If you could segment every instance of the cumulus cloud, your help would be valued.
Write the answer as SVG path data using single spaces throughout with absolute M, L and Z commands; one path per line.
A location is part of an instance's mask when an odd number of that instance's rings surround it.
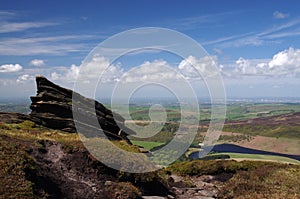
M 282 51 L 274 55 L 272 60 L 269 63 L 269 67 L 271 68 L 283 66 L 288 67 L 292 67 L 292 68 L 296 67 L 300 67 L 300 49 L 289 48 L 289 49 Z
M 50 79 L 54 81 L 57 80 L 59 80 L 67 82 L 74 82 L 77 78 L 79 74 L 79 68 L 81 67 L 74 65 L 76 64 L 73 64 L 69 67 L 61 67 L 50 73 Z
M 0 72 L 4 73 L 13 72 L 17 72 L 21 70 L 22 70 L 23 67 L 21 65 L 17 64 L 3 64 L 5 65 L 1 65 L 0 68 Z
M 283 19 L 289 17 L 289 14 L 288 13 L 284 13 L 277 11 L 276 10 L 273 14 L 273 17 L 277 19 Z
M 300 49 L 289 48 L 289 49 L 282 51 L 274 55 L 272 59 L 268 64 L 269 68 L 280 75 L 291 74 L 295 74 L 300 73 Z
M 279 52 L 274 55 L 272 59 L 265 60 L 255 59 L 246 59 L 242 57 L 235 61 L 234 66 L 222 68 L 222 71 L 225 76 L 229 76 L 233 77 L 234 76 L 238 77 L 243 76 L 278 76 L 276 77 L 283 76 L 297 76 L 300 72 L 300 49 L 289 48 L 289 49 Z
M 58 81 L 62 83 L 72 83 L 75 81 L 82 83 L 95 83 L 106 84 L 114 83 L 118 82 L 123 83 L 152 82 L 178 82 L 184 79 L 189 80 L 196 80 L 205 77 L 212 77 L 220 72 L 223 77 L 231 79 L 246 77 L 251 77 L 255 78 L 260 76 L 265 77 L 291 77 L 300 78 L 300 49 L 290 48 L 279 52 L 269 59 L 248 59 L 241 57 L 233 62 L 220 64 L 216 56 L 197 58 L 193 56 L 189 56 L 176 65 L 173 65 L 164 60 L 145 61 L 144 63 L 130 69 L 122 68 L 121 63 L 111 64 L 108 59 L 100 55 L 96 55 L 88 62 L 86 62 L 79 66 L 73 64 L 68 67 L 62 66 L 60 67 L 23 69 L 25 74 L 18 77 L 17 83 L 23 83 L 32 79 L 34 75 L 38 73 L 47 76 L 52 80 Z M 0 66 L 0 72 L 14 72 L 19 71 L 23 68 L 18 64 L 8 64 Z
M 120 63 L 115 64 L 111 64 L 107 58 L 99 55 L 94 55 L 89 62 L 85 62 L 80 66 L 72 65 L 68 68 L 64 67 L 51 72 L 50 77 L 53 80 L 69 81 L 89 82 L 93 82 L 108 83 L 113 83 L 121 81 L 121 83 L 153 82 L 171 82 L 184 79 L 197 79 L 202 77 L 200 76 L 211 76 L 216 74 L 217 64 L 217 57 L 204 57 L 200 59 L 190 56 L 183 60 L 177 65 L 170 65 L 167 61 L 163 60 L 146 61 L 143 63 L 126 71 L 122 68 Z
M 126 72 L 123 76 L 122 78 L 122 82 L 128 83 L 143 82 L 158 82 L 171 81 L 175 81 L 183 77 L 182 75 L 169 65 L 166 61 L 162 60 L 155 60 L 152 62 L 147 61 L 135 68 Z
M 66 74 L 66 79 L 71 80 L 76 80 L 79 74 L 79 69 L 80 67 L 73 64 L 72 64 Z
M 178 66 L 179 71 L 188 79 L 193 78 L 198 78 L 206 76 L 210 76 L 211 77 L 215 75 L 216 75 L 219 70 L 219 68 L 217 66 L 217 57 L 215 56 L 211 56 L 213 57 L 206 56 L 202 58 L 199 59 L 193 56 L 190 56 L 180 62 Z
M 45 61 L 40 59 L 34 59 L 30 61 L 30 65 L 40 67 L 40 66 L 44 66 L 45 65 Z
M 60 74 L 56 72 L 52 72 L 50 75 L 50 79 L 56 81 L 54 80 L 58 80 L 61 76 Z
M 256 75 L 258 71 L 256 66 L 252 66 L 251 63 L 251 61 L 245 59 L 241 57 L 235 62 L 236 64 L 235 72 L 239 73 L 243 75 Z
M 83 81 L 99 79 L 100 83 L 110 83 L 118 81 L 119 79 L 123 74 L 124 73 L 122 68 L 120 64 L 110 64 L 110 63 L 109 59 L 97 54 L 93 56 L 93 57 L 90 61 L 85 63 L 81 65 L 80 70 L 79 78 L 83 80 Z
M 58 80 L 68 82 L 73 82 L 77 80 L 81 82 L 94 82 L 98 81 L 98 77 L 101 83 L 109 83 L 118 81 L 118 80 L 123 73 L 123 69 L 118 65 L 110 65 L 110 63 L 108 59 L 102 56 L 96 55 L 88 62 L 86 62 L 79 66 L 73 64 L 69 67 L 58 67 L 50 72 L 50 79 L 53 80 Z
M 28 74 L 24 74 L 24 75 L 19 76 L 16 81 L 18 82 L 16 83 L 26 83 L 27 81 L 34 80 L 34 76 Z

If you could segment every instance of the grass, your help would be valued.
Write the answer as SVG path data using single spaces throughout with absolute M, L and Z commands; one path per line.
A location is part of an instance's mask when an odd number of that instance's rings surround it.
M 95 154 L 101 154 L 103 157 L 97 157 L 103 160 L 109 160 L 110 165 L 115 165 L 122 160 L 122 165 L 119 166 L 124 168 L 122 169 L 130 168 L 132 161 L 140 162 L 141 166 L 146 157 L 144 154 L 139 153 L 139 147 L 130 145 L 124 141 L 108 141 L 107 139 L 99 138 L 80 138 L 79 134 L 75 133 L 67 133 L 62 131 L 50 129 L 39 126 L 32 126 L 30 122 L 25 121 L 25 122 L 18 124 L 0 124 L 0 136 L 2 135 L 7 136 L 18 139 L 18 140 L 27 141 L 36 145 L 39 145 L 39 140 L 49 140 L 61 143 L 65 152 L 70 153 L 74 150 L 81 148 L 87 148 Z M 130 158 L 126 158 L 125 153 L 129 151 Z M 152 165 L 145 165 L 148 166 L 154 166 Z M 26 123 L 26 129 L 24 127 Z M 116 163 L 113 161 L 117 160 Z
M 43 147 L 40 142 L 44 140 L 49 140 L 61 143 L 63 151 L 68 155 L 72 155 L 72 153 L 80 151 L 85 152 L 85 149 L 79 149 L 76 147 L 94 146 L 91 150 L 96 150 L 101 153 L 103 159 L 108 160 L 110 165 L 118 165 L 120 169 L 131 169 L 142 172 L 153 165 L 145 164 L 146 155 L 139 152 L 139 147 L 130 145 L 125 141 L 110 141 L 100 138 L 85 138 L 85 145 L 83 145 L 77 133 L 66 133 L 62 131 L 45 128 L 34 124 L 28 121 L 18 124 L 0 124 L 0 186 L 0 198 L 21 198 L 27 199 L 43 197 L 47 199 L 49 195 L 43 190 L 36 191 L 36 181 L 31 181 L 30 175 L 37 172 L 40 167 L 36 165 L 29 151 L 36 147 L 38 148 Z M 149 181 L 154 181 L 159 178 L 156 173 L 145 174 L 141 175 L 135 174 L 124 176 L 122 171 L 114 173 L 104 173 L 100 175 L 107 175 L 110 179 L 119 178 L 118 182 L 113 182 L 113 185 L 104 187 L 105 193 L 111 198 L 140 198 L 141 194 L 139 190 L 132 183 L 141 182 L 145 183 Z M 130 157 L 124 155 L 125 152 L 132 152 Z M 87 156 L 93 160 L 95 157 L 93 154 Z M 116 146 L 113 149 L 108 147 L 108 145 Z M 121 154 L 114 149 L 121 149 Z M 94 169 L 94 165 L 90 165 Z M 103 172 L 99 169 L 99 173 Z
M 295 160 L 290 158 L 279 156 L 268 155 L 252 154 L 233 153 L 218 153 L 209 155 L 211 157 L 223 155 L 227 155 L 232 159 L 239 159 L 246 160 L 244 159 L 251 160 L 270 161 L 277 162 L 287 163 L 300 164 L 300 161 Z
M 249 103 L 251 104 L 238 104 L 228 105 L 227 108 L 227 120 L 231 121 L 236 120 L 250 119 L 262 117 L 272 116 L 289 113 L 298 112 L 300 111 L 300 105 L 298 104 L 267 104 L 261 103 L 255 104 Z
M 38 147 L 40 140 L 49 140 L 61 142 L 67 151 L 72 151 L 75 146 L 82 146 L 77 135 L 78 134 L 71 134 L 56 130 L 49 129 L 38 126 L 30 121 L 26 121 L 16 124 L 10 124 L 0 123 L 0 152 L 1 156 L 0 161 L 0 198 L 36 198 L 33 188 L 34 184 L 28 179 L 28 173 L 35 172 L 35 163 L 31 156 L 27 152 L 28 148 L 27 145 L 32 145 Z M 47 198 L 47 193 L 39 193 L 39 197 L 43 195 Z
M 221 198 L 298 198 L 300 195 L 300 190 L 299 186 L 300 182 L 300 166 L 296 165 L 282 164 L 282 162 L 299 163 L 298 161 L 283 157 L 262 155 L 227 153 L 221 153 L 235 159 L 251 159 L 257 161 L 242 161 L 238 162 L 233 160 L 201 160 L 178 162 L 166 168 L 165 171 L 171 173 L 176 173 L 183 176 L 217 175 L 224 173 L 232 174 L 232 177 L 222 185 L 218 196 Z M 37 144 L 39 140 L 50 140 L 59 142 L 64 144 L 64 150 L 71 153 L 76 146 L 84 147 L 78 135 L 67 133 L 57 130 L 53 130 L 38 126 L 28 120 L 19 124 L 6 124 L 0 123 L 0 149 L 1 154 L 0 165 L 0 196 L 4 198 L 33 198 L 32 183 L 26 179 L 26 171 L 35 169 L 32 158 L 26 153 L 26 149 L 18 144 L 10 142 L 1 138 L 7 136 L 24 141 L 30 141 Z M 273 115 L 286 113 L 290 111 L 300 111 L 300 105 L 253 105 L 249 104 L 244 106 L 236 105 L 229 108 L 229 113 L 228 118 L 235 119 L 242 119 L 256 117 L 263 117 Z M 279 128 L 269 128 L 264 126 L 256 127 L 252 127 L 246 126 L 245 129 L 237 129 L 246 131 L 253 130 L 253 135 L 260 133 L 271 135 L 283 136 L 288 133 L 294 137 L 299 135 L 299 127 L 290 127 L 286 126 Z M 151 141 L 140 141 L 132 140 L 134 144 L 142 146 L 148 150 L 165 143 L 159 139 L 168 140 L 173 136 L 173 132 L 167 132 L 167 130 L 154 138 L 155 142 Z M 113 141 L 113 144 L 126 151 L 136 153 L 139 148 L 130 146 L 125 142 Z M 104 147 L 99 148 L 96 141 L 95 150 L 100 150 L 106 154 L 103 158 L 110 160 L 114 160 L 113 156 L 118 154 L 108 148 Z M 119 154 L 118 159 L 129 163 L 124 166 L 131 166 L 131 161 L 145 161 L 139 156 L 134 156 L 129 160 L 123 158 L 122 154 Z M 168 117 L 170 121 L 176 121 L 179 116 L 174 107 L 168 113 Z M 143 119 L 147 119 L 145 109 L 136 110 L 137 116 Z M 164 157 L 157 157 L 157 162 L 164 161 Z M 205 112 L 205 117 L 209 116 L 208 108 Z M 169 125 L 165 128 L 176 128 L 176 126 Z M 224 140 L 233 138 L 224 136 Z M 267 162 L 264 160 L 270 160 L 276 162 Z M 121 185 L 126 188 L 128 184 Z M 141 168 L 136 168 L 136 170 L 141 170 Z M 139 194 L 137 189 L 135 194 Z M 89 140 L 93 142 L 96 140 Z M 150 181 L 153 179 L 149 177 Z
M 299 198 L 300 194 L 300 190 L 299 186 L 300 182 L 300 166 L 283 165 L 265 164 L 259 167 L 245 171 L 237 171 L 235 175 L 225 183 L 218 196 L 220 198 L 240 198 L 244 199 L 249 198 L 270 198 L 274 199 L 287 198 Z
M 240 104 L 236 103 L 236 104 L 227 105 L 227 112 L 226 117 L 228 121 L 241 120 L 246 119 L 250 119 L 262 117 L 272 116 L 296 112 L 300 112 L 300 104 L 292 104 L 284 103 L 280 104 L 256 103 L 251 103 L 247 104 L 247 103 Z M 148 105 L 140 106 L 135 105 L 131 105 L 129 109 L 131 114 L 131 117 L 136 120 L 144 120 L 146 121 L 150 119 L 148 113 L 149 107 Z M 177 105 L 173 106 L 167 106 L 165 107 L 168 117 L 168 121 L 180 121 L 180 107 Z M 202 121 L 210 119 L 211 113 L 211 108 L 206 106 L 200 105 L 200 117 Z M 122 108 L 119 109 L 122 111 Z
M 251 135 L 253 136 L 258 135 L 270 137 L 276 137 L 295 138 L 299 139 L 300 137 L 300 126 L 296 126 L 282 125 L 281 126 L 275 125 L 269 126 L 271 125 L 261 125 L 263 124 L 257 125 L 245 124 L 241 125 L 237 124 L 238 125 L 225 125 L 223 130 L 229 132 L 233 132 Z
M 20 144 L 12 143 L 4 139 L 0 135 L 0 151 L 1 155 L 0 164 L 0 194 L 1 198 L 34 198 L 32 183 L 26 179 L 26 171 L 30 170 L 34 170 L 34 162 L 31 157 L 27 154 L 25 150 Z
M 163 142 L 156 142 L 140 141 L 132 140 L 131 142 L 135 145 L 137 145 L 142 147 L 148 150 L 151 150 L 152 148 L 160 146 L 164 144 Z
M 176 163 L 169 166 L 166 170 L 172 173 L 172 172 L 183 176 L 192 176 L 211 175 L 215 175 L 219 174 L 223 172 L 231 173 L 235 173 L 238 170 L 247 170 L 259 167 L 266 164 L 265 162 L 251 162 L 247 161 L 241 162 L 237 162 L 233 160 L 222 160 L 218 161 L 212 160 L 192 160 L 194 161 L 189 161 Z
M 224 182 L 219 182 L 220 187 L 218 195 L 218 198 L 242 198 L 240 199 L 253 198 L 298 198 L 300 195 L 300 190 L 299 186 L 300 182 L 300 165 L 293 165 L 271 162 L 249 161 L 243 161 L 239 162 L 232 160 L 221 160 L 217 161 L 211 160 L 203 161 L 205 160 L 195 160 L 193 161 L 176 163 L 165 169 L 165 172 L 178 174 L 182 176 L 198 176 L 205 175 L 222 176 L 224 173 L 233 175 L 230 179 Z
M 58 130 L 56 130 L 45 128 L 41 126 L 35 125 L 33 122 L 29 121 L 24 121 L 24 122 L 17 124 L 6 124 L 0 123 L 0 135 L 6 135 L 8 136 L 26 140 L 48 140 L 57 141 L 63 143 L 78 143 L 80 140 L 78 134 L 74 133 L 68 133 Z

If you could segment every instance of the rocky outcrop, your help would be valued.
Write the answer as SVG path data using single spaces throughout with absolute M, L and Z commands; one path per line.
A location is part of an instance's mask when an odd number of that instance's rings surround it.
M 102 131 L 110 140 L 125 140 L 130 143 L 127 137 L 130 134 L 134 134 L 133 131 L 125 127 L 124 122 L 124 118 L 108 109 L 100 103 L 92 99 L 86 98 L 75 92 L 69 89 L 64 88 L 57 85 L 42 76 L 36 76 L 37 91 L 37 95 L 30 98 L 32 102 L 30 107 L 31 111 L 30 115 L 35 122 L 47 127 L 54 129 L 58 129 L 72 133 L 75 132 L 84 133 L 85 136 L 94 137 L 103 136 Z M 75 127 L 73 113 L 80 116 L 80 122 L 77 118 Z M 96 118 L 99 124 L 95 125 L 92 121 L 96 119 L 93 118 Z

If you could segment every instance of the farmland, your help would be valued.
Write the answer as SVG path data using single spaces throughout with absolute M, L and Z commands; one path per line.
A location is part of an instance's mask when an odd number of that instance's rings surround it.
M 227 110 L 226 121 L 224 125 L 223 131 L 220 136 L 217 144 L 228 143 L 252 149 L 275 152 L 285 154 L 294 154 L 299 155 L 300 137 L 300 104 L 286 103 L 277 104 L 277 103 L 266 104 L 256 103 L 247 103 L 235 104 L 236 103 L 227 105 Z M 159 133 L 153 136 L 146 138 L 139 138 L 131 137 L 131 140 L 136 144 L 144 147 L 148 149 L 159 146 L 171 140 L 175 136 L 180 120 L 180 107 L 175 105 L 164 107 L 167 114 L 167 121 Z M 209 106 L 205 105 L 200 111 L 200 119 L 198 131 L 192 146 L 197 148 L 199 142 L 202 142 L 205 137 L 207 129 L 211 111 Z M 149 124 L 149 109 L 150 105 L 130 106 L 130 112 L 132 120 L 135 124 L 144 126 Z M 250 158 L 253 159 L 277 161 L 276 157 L 251 154 L 238 154 L 239 159 L 246 159 Z M 231 154 L 230 158 L 237 158 L 236 154 Z M 286 160 L 282 157 L 277 157 L 281 162 Z

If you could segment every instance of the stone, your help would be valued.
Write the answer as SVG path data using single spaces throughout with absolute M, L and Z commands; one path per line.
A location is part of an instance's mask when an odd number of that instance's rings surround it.
M 106 186 L 110 186 L 113 185 L 113 182 L 111 181 L 107 181 L 103 184 Z
M 103 137 L 104 135 L 111 140 L 125 140 L 129 143 L 128 135 L 135 134 L 135 132 L 125 126 L 123 117 L 116 113 L 114 113 L 102 104 L 92 99 L 83 96 L 69 89 L 67 89 L 53 83 L 43 76 L 36 76 L 37 92 L 36 96 L 30 96 L 32 102 L 30 108 L 32 110 L 30 114 L 31 119 L 37 123 L 52 129 L 57 129 L 68 132 L 73 133 L 77 132 L 82 133 L 87 137 Z M 76 125 L 75 127 L 73 113 L 80 116 L 80 120 L 76 119 Z M 97 121 L 97 124 L 92 122 L 93 120 Z

